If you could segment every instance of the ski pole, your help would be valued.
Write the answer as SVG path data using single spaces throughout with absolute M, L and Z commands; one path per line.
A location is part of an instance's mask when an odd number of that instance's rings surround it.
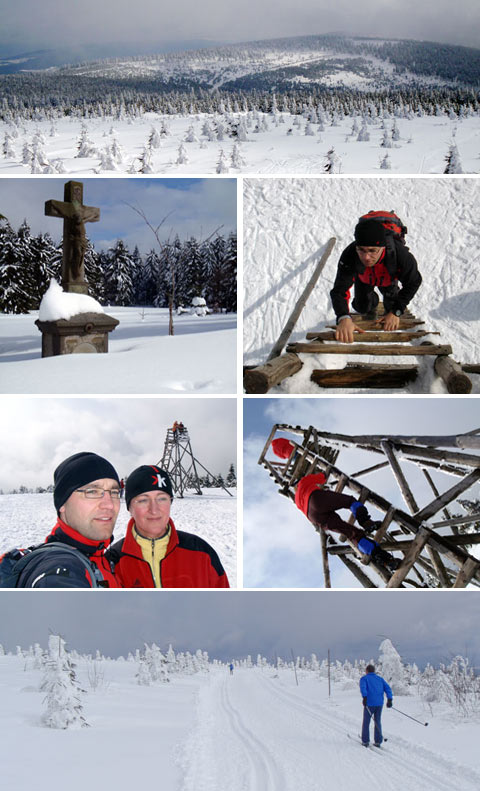
M 430 723 L 426 722 L 424 723 L 405 713 L 396 708 L 397 707 L 392 706 L 391 708 L 396 711 L 405 716 L 411 719 L 419 724 L 426 726 Z

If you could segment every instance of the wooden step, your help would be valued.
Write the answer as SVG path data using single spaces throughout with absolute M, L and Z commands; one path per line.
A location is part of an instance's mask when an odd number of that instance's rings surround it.
M 358 318 L 354 318 L 354 325 L 363 329 L 378 330 L 379 326 L 376 320 Z M 413 317 L 411 318 L 407 318 L 401 317 L 399 327 L 400 330 L 425 324 L 426 323 Z M 338 325 L 334 324 L 332 325 L 325 325 L 326 329 L 337 329 Z
M 290 344 L 287 348 L 287 353 L 338 354 L 351 354 L 381 356 L 401 356 L 448 355 L 452 353 L 452 347 L 449 345 L 437 345 L 428 343 L 414 346 L 393 344 L 387 344 L 383 345 L 355 343 L 351 344 L 339 343 L 328 343 L 312 341 L 302 343 L 302 342 Z
M 418 365 L 400 365 L 396 366 L 380 365 L 349 364 L 342 369 L 312 370 L 310 380 L 322 387 L 348 387 L 395 388 L 400 388 L 409 382 L 414 381 L 418 374 Z
M 376 332 L 372 331 L 367 331 L 360 335 L 356 336 L 357 340 L 363 342 L 378 342 L 382 343 L 389 342 L 410 342 L 413 340 L 421 338 L 427 335 L 439 335 L 439 332 L 429 332 L 425 330 L 406 332 L 397 331 L 389 332 L 380 330 Z M 320 331 L 318 332 L 308 332 L 306 335 L 306 340 L 335 341 L 335 332 Z

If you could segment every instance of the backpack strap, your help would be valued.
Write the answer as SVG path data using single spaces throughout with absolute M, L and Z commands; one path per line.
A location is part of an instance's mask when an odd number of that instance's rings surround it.
M 78 550 L 68 545 L 61 542 L 53 542 L 44 544 L 24 550 L 16 550 L 17 553 L 24 552 L 18 558 L 14 564 L 11 569 L 11 573 L 1 583 L 0 587 L 18 587 L 18 579 L 34 558 L 46 552 L 51 553 L 55 551 L 60 552 L 71 556 L 81 563 L 90 575 L 92 588 L 104 587 L 104 580 L 100 571 L 97 566 Z

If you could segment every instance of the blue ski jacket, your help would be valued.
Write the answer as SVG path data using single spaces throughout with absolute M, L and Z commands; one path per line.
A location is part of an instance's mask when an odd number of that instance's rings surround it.
M 384 692 L 389 700 L 393 698 L 392 689 L 383 678 L 374 673 L 368 673 L 360 679 L 360 689 L 362 696 L 367 698 L 367 706 L 382 706 L 384 701 Z

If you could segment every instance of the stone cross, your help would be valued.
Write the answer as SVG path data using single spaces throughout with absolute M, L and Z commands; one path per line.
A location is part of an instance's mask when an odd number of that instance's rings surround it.
M 100 218 L 100 208 L 83 206 L 83 182 L 69 181 L 64 185 L 64 201 L 48 200 L 45 204 L 45 215 L 64 219 L 63 234 L 62 285 L 65 292 L 88 293 L 88 286 L 85 281 L 84 258 L 87 247 L 87 240 L 85 232 L 85 222 L 97 222 Z

